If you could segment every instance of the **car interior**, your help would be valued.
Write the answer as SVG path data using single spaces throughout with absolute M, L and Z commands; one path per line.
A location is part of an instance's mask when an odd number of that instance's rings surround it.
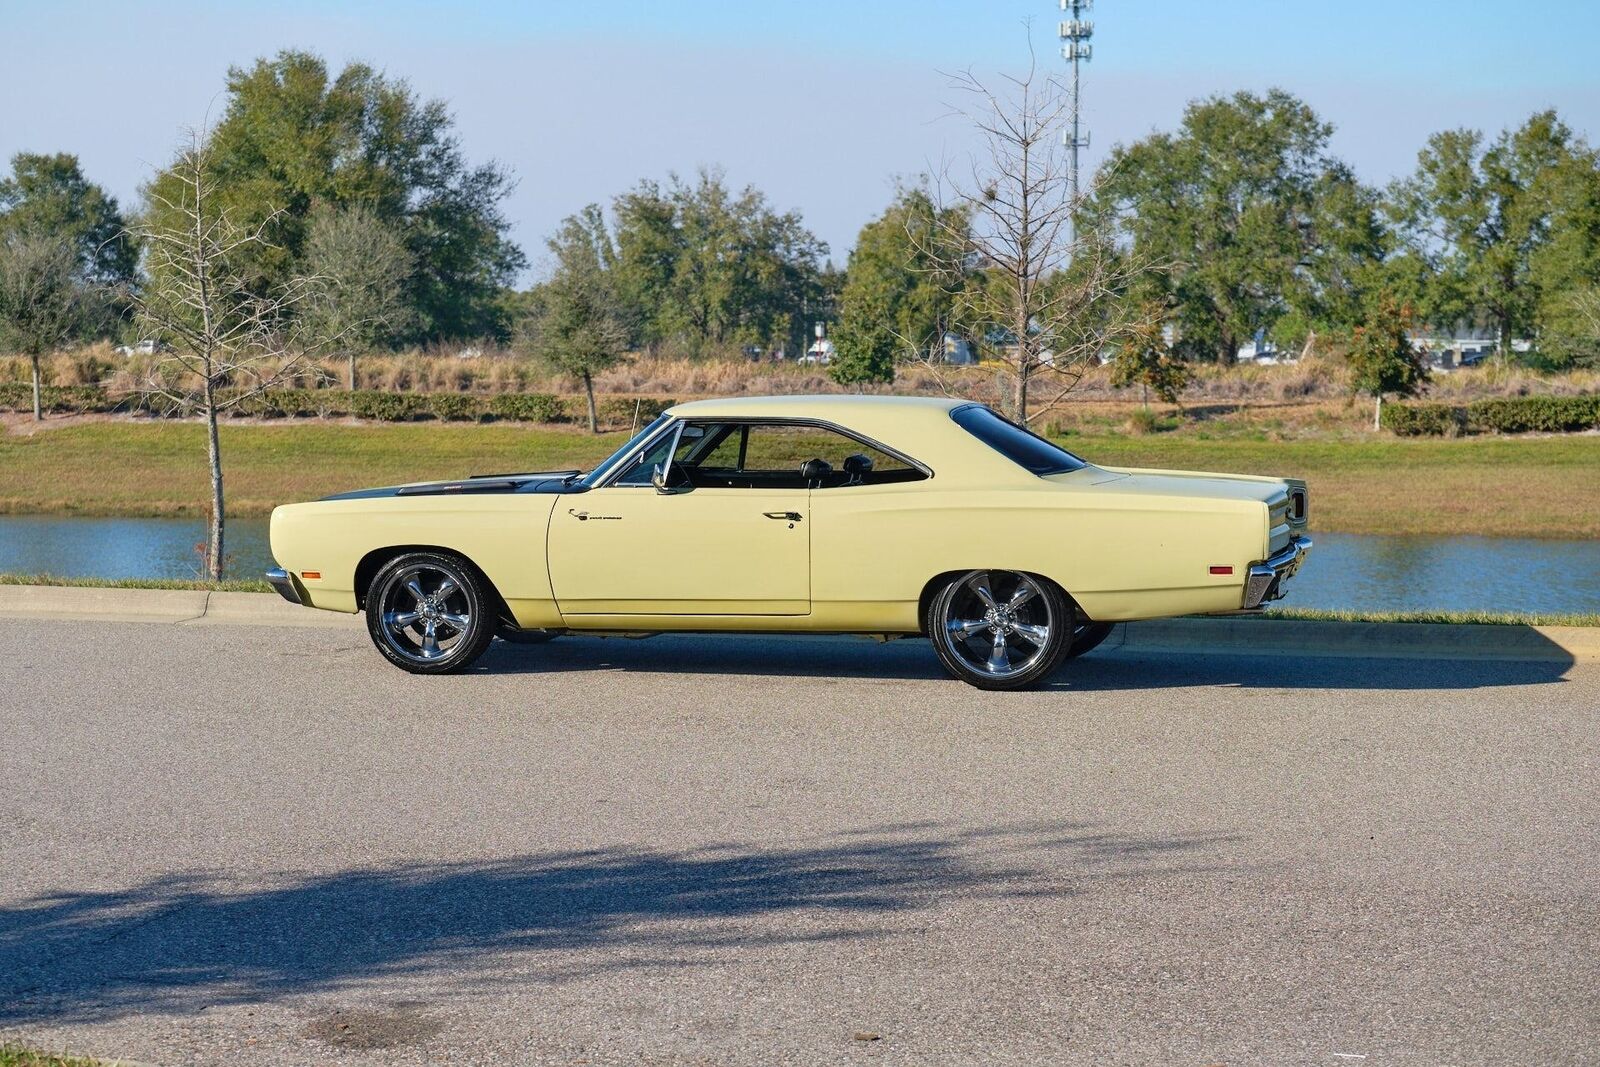
M 648 484 L 655 467 L 663 466 L 668 489 L 717 488 L 824 489 L 918 481 L 928 476 L 923 470 L 895 456 L 829 428 L 810 425 L 767 423 L 692 423 L 684 426 L 670 464 L 666 466 L 666 441 L 650 450 L 615 484 L 624 485 Z

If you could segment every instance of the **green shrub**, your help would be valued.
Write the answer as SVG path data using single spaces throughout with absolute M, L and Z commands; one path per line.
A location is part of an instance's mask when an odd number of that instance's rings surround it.
M 494 418 L 517 421 L 548 423 L 562 421 L 565 416 L 565 406 L 560 398 L 550 394 L 538 393 L 505 393 L 492 396 L 489 401 L 489 412 Z
M 602 426 L 626 428 L 633 426 L 636 415 L 639 426 L 643 426 L 677 403 L 675 399 L 623 396 L 614 396 L 601 399 L 597 406 L 598 419 Z
M 1440 403 L 1425 403 L 1409 404 L 1391 403 L 1383 406 L 1380 415 L 1381 425 L 1398 436 L 1455 436 L 1464 431 L 1466 417 L 1460 408 Z
M 379 421 L 407 421 L 415 418 L 424 411 L 426 398 L 417 394 L 367 390 L 349 393 L 350 414 L 360 418 Z
M 1467 406 L 1466 413 L 1467 427 L 1475 433 L 1570 432 L 1588 429 L 1600 425 L 1600 395 L 1559 396 L 1538 395 L 1478 400 Z
M 57 386 L 48 385 L 41 388 L 41 406 L 44 411 L 56 413 L 80 413 L 109 411 L 116 405 L 99 386 L 89 385 Z M 32 382 L 0 383 L 0 410 L 32 412 Z
M 483 406 L 480 398 L 469 394 L 459 393 L 434 393 L 427 396 L 429 410 L 434 417 L 442 421 L 470 421 L 479 419 L 483 412 Z

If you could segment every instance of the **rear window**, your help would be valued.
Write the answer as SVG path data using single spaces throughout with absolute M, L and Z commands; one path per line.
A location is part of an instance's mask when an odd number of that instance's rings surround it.
M 952 420 L 990 447 L 1022 467 L 1037 475 L 1051 475 L 1079 470 L 1087 465 L 1084 461 L 1037 435 L 1003 418 L 988 408 L 979 404 L 955 408 L 951 414 Z

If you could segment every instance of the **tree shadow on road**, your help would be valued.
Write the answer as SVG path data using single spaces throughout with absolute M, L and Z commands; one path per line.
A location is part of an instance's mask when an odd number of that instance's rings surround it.
M 944 673 L 926 639 L 906 639 L 884 643 L 858 638 L 814 635 L 670 634 L 643 640 L 568 635 L 547 644 L 521 647 L 497 642 L 475 670 L 492 674 L 571 673 L 616 671 L 897 682 L 911 680 L 954 682 Z M 1117 649 L 1115 636 L 1101 649 L 1065 663 L 1041 691 L 1155 690 L 1199 686 L 1284 689 L 1443 690 L 1507 687 L 1562 682 L 1572 662 L 1395 659 L 1381 657 L 1321 657 L 1305 654 L 1244 655 L 1236 651 L 1168 653 Z
M 363 980 L 469 971 L 468 982 L 553 981 L 621 968 L 695 965 L 714 956 L 807 942 L 872 939 L 894 934 L 893 916 L 963 900 L 1070 898 L 1109 880 L 1200 873 L 1220 866 L 1211 850 L 1228 839 L 1201 835 L 1137 836 L 1060 822 L 979 830 L 915 823 L 845 833 L 793 848 L 722 844 L 689 851 L 647 851 L 619 848 L 534 854 L 496 861 L 406 865 L 321 874 L 242 888 L 222 876 L 192 873 L 165 877 L 109 892 L 62 892 L 0 907 L 0 1023 L 92 1021 L 335 990 Z

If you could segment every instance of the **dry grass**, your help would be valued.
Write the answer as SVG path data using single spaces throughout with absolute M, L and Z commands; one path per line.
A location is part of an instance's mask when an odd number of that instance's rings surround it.
M 639 355 L 597 376 L 597 389 L 607 394 L 689 397 L 850 392 L 830 379 L 823 367 L 753 362 L 736 358 L 692 359 Z M 357 361 L 357 387 L 392 391 L 497 393 L 514 391 L 576 394 L 580 383 L 503 350 L 486 349 L 475 358 L 423 351 L 365 356 Z M 1182 409 L 1202 408 L 1220 403 L 1257 405 L 1348 402 L 1347 375 L 1342 361 L 1331 355 L 1278 366 L 1195 367 L 1193 381 L 1180 399 Z M 1484 397 L 1600 392 L 1600 371 L 1571 371 L 1558 374 L 1492 365 L 1434 376 L 1427 395 L 1431 399 L 1460 403 Z M 61 385 L 100 384 L 112 393 L 130 392 L 148 377 L 153 357 L 119 357 L 104 343 L 47 358 L 46 382 Z M 866 390 L 918 395 L 956 394 L 991 403 L 1000 397 L 1001 365 L 990 364 L 967 368 L 902 367 L 894 385 Z M 1094 368 L 1083 377 L 1063 412 L 1085 402 L 1135 403 L 1138 394 L 1112 388 L 1106 368 Z M 344 361 L 330 358 L 307 369 L 296 386 L 343 385 L 346 372 Z M 0 356 L 0 381 L 25 380 L 29 374 L 25 358 Z
M 1310 482 L 1313 529 L 1363 533 L 1456 534 L 1566 538 L 1600 538 L 1600 434 L 1453 439 L 1321 438 L 1275 441 L 1257 434 L 1227 438 L 1182 431 L 1135 437 L 1105 433 L 1079 433 L 1062 440 L 1066 446 L 1097 463 L 1305 477 Z M 615 448 L 623 436 L 529 426 L 436 424 L 362 425 L 308 421 L 224 426 L 223 439 L 230 507 L 234 515 L 263 515 L 274 505 L 362 486 L 506 471 L 587 467 Z M 192 422 L 105 419 L 66 425 L 38 433 L 0 435 L 0 512 L 17 513 L 129 515 L 202 515 L 206 490 L 202 427 Z

